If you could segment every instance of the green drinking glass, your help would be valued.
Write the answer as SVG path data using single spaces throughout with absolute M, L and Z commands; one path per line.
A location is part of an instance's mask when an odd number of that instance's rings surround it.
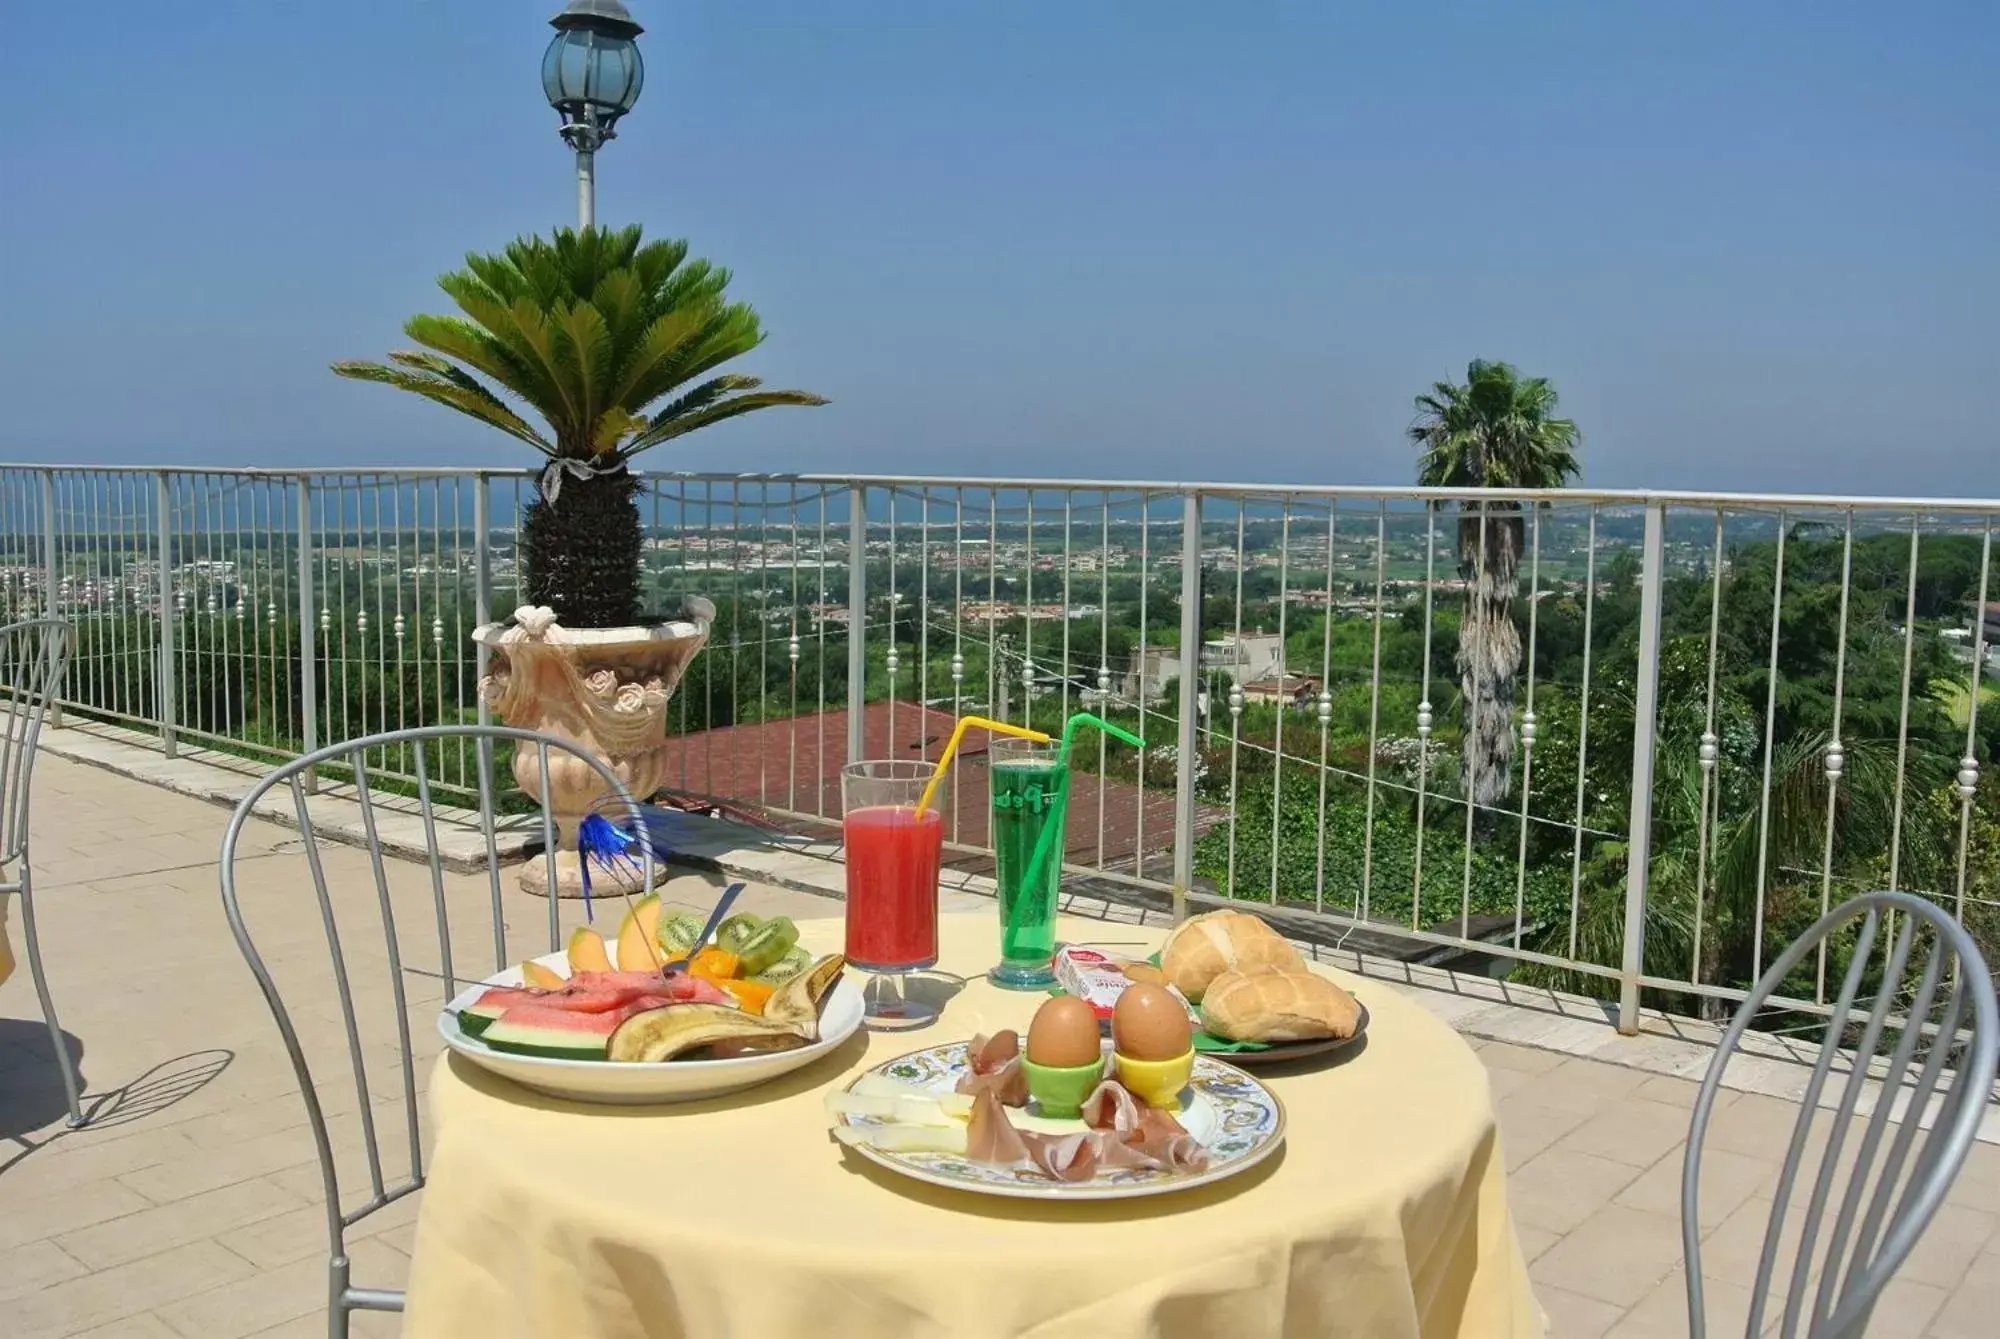
M 996 857 L 1001 943 L 1000 962 L 987 973 L 992 982 L 1007 989 L 1042 990 L 1054 983 L 1055 926 L 1063 851 L 1068 769 L 1056 743 L 996 737 L 989 750 L 992 805 L 992 837 Z M 1030 887 L 1028 881 L 1036 848 L 1049 828 L 1050 847 Z

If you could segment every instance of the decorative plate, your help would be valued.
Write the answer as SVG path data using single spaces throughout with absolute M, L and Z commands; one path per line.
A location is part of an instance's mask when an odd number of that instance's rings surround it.
M 722 1060 L 678 1060 L 660 1063 L 566 1059 L 528 1056 L 494 1050 L 459 1029 L 457 1011 L 475 1001 L 488 986 L 521 986 L 521 970 L 515 965 L 463 990 L 439 1015 L 437 1028 L 446 1046 L 474 1064 L 537 1091 L 582 1102 L 623 1105 L 670 1103 L 713 1097 L 751 1087 L 803 1067 L 836 1048 L 860 1027 L 864 1011 L 862 993 L 845 973 L 821 1005 L 818 1042 L 793 1050 Z M 561 975 L 568 976 L 567 955 L 558 951 L 535 960 Z
M 951 1153 L 883 1151 L 862 1144 L 848 1150 L 888 1170 L 938 1186 L 1006 1197 L 1092 1201 L 1171 1193 L 1217 1182 L 1249 1170 L 1281 1147 L 1286 1125 L 1285 1109 L 1276 1094 L 1253 1077 L 1213 1057 L 1198 1053 L 1178 1120 L 1208 1150 L 1209 1167 L 1196 1173 L 1140 1168 L 1104 1169 L 1088 1182 L 1055 1182 L 1036 1174 L 975 1162 Z M 881 1064 L 866 1072 L 941 1092 L 950 1092 L 968 1068 L 966 1042 L 960 1041 L 913 1052 Z M 1048 1131 L 1083 1128 L 1082 1122 L 1032 1118 L 1022 1127 Z M 847 1125 L 887 1124 L 882 1118 L 845 1115 L 836 1118 Z

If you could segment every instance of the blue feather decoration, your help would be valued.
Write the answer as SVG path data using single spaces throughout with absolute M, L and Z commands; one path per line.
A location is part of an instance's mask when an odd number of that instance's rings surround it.
M 696 834 L 696 825 L 710 821 L 683 811 L 652 804 L 629 805 L 609 798 L 579 823 L 577 837 L 583 895 L 587 919 L 594 919 L 592 904 L 592 865 L 613 876 L 634 881 L 644 880 L 644 854 L 650 849 L 655 866 L 666 862 L 673 851 Z M 616 821 L 604 811 L 608 809 L 621 815 Z

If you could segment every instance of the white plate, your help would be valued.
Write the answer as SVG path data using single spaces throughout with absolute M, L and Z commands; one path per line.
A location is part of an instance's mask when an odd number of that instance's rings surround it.
M 519 966 L 498 973 L 458 994 L 438 1017 L 438 1031 L 447 1046 L 476 1065 L 540 1092 L 584 1102 L 629 1105 L 690 1101 L 738 1091 L 801 1068 L 840 1045 L 860 1027 L 865 1009 L 860 989 L 845 975 L 837 982 L 821 1010 L 819 1041 L 798 1049 L 723 1060 L 665 1062 L 661 1063 L 590 1061 L 518 1055 L 495 1050 L 459 1030 L 456 1011 L 474 1002 L 487 987 L 523 985 Z M 557 952 L 535 960 L 560 975 L 568 976 L 567 955 Z
M 1249 1170 L 1278 1149 L 1284 1137 L 1286 1118 L 1278 1096 L 1252 1076 L 1212 1056 L 1199 1053 L 1178 1120 L 1209 1152 L 1209 1167 L 1196 1173 L 1140 1168 L 1105 1169 L 1086 1182 L 1055 1182 L 1038 1174 L 974 1162 L 952 1153 L 882 1151 L 863 1144 L 848 1149 L 888 1170 L 938 1186 L 1006 1197 L 1091 1201 L 1172 1193 L 1216 1182 Z M 954 1042 L 906 1054 L 866 1071 L 940 1092 L 950 1092 L 967 1069 L 966 1042 Z M 1022 1126 L 1050 1132 L 1083 1128 L 1082 1122 L 1032 1118 Z M 839 1118 L 844 1125 L 885 1124 L 881 1118 L 846 1115 Z

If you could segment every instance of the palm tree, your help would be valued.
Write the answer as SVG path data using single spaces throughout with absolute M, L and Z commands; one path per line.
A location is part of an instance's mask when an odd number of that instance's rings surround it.
M 806 391 L 765 391 L 755 376 L 709 373 L 763 342 L 758 317 L 748 305 L 724 301 L 729 272 L 688 256 L 684 240 L 642 242 L 639 226 L 616 230 L 586 229 L 518 239 L 498 254 L 468 254 L 465 267 L 438 280 L 464 316 L 417 315 L 403 329 L 422 349 L 391 352 L 388 364 L 349 360 L 332 365 L 340 376 L 386 383 L 451 407 L 533 446 L 550 460 L 523 520 L 521 539 L 528 602 L 550 606 L 570 626 L 605 627 L 633 624 L 640 618 L 641 532 L 635 497 L 639 483 L 625 466 L 636 453 L 725 419 L 774 405 L 819 405 L 827 401 Z M 501 393 L 539 415 L 548 430 L 531 424 Z
M 1418 480 L 1421 485 L 1454 488 L 1560 488 L 1579 470 L 1576 454 L 1582 438 L 1573 420 L 1555 417 L 1557 394 L 1546 378 L 1523 378 L 1507 363 L 1476 360 L 1468 364 L 1466 384 L 1436 382 L 1431 393 L 1416 397 L 1417 416 L 1408 433 L 1420 450 Z M 1524 528 L 1517 503 L 1459 502 L 1458 565 L 1467 585 L 1457 658 L 1463 698 L 1463 794 L 1475 805 L 1490 806 L 1505 798 L 1511 789 L 1512 713 L 1515 682 L 1520 667 L 1521 645 L 1512 617 Z

